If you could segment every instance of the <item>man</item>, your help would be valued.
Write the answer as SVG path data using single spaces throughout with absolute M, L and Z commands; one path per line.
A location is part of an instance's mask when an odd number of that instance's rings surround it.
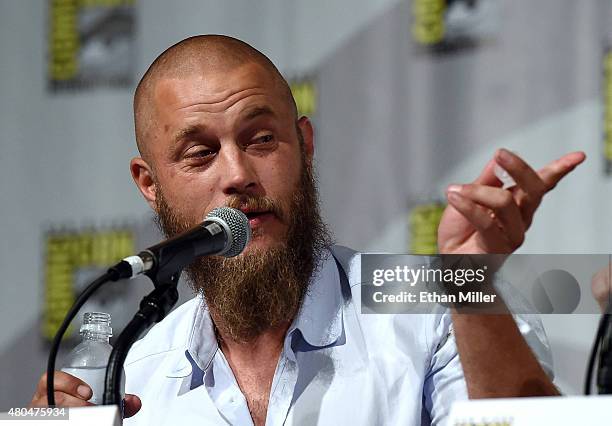
M 612 276 L 612 263 L 611 263 L 594 274 L 591 281 L 591 291 L 600 308 L 602 313 L 606 311 L 610 303 L 612 296 L 611 278 Z
M 126 412 L 131 424 L 304 424 L 443 424 L 452 400 L 483 397 L 557 394 L 553 385 L 509 314 L 483 317 L 475 315 L 361 315 L 359 304 L 359 256 L 347 249 L 332 246 L 319 212 L 313 175 L 313 129 L 308 117 L 299 118 L 288 85 L 268 58 L 242 41 L 222 36 L 196 36 L 172 46 L 155 60 L 137 87 L 134 101 L 136 136 L 141 156 L 131 161 L 131 173 L 142 194 L 158 215 L 160 226 L 169 237 L 196 224 L 212 209 L 225 204 L 246 212 L 254 236 L 242 255 L 231 259 L 212 257 L 198 260 L 186 271 L 197 297 L 178 308 L 133 347 L 126 363 Z M 585 158 L 582 153 L 569 154 L 536 173 L 518 157 L 501 149 L 473 184 L 449 186 L 449 206 L 442 219 L 438 235 L 441 253 L 510 253 L 520 245 L 543 195 Z M 82 381 L 63 373 L 56 373 L 55 385 L 58 405 L 86 405 L 91 392 Z M 521 323 L 521 330 L 548 370 L 546 339 L 538 323 Z M 505 168 L 518 184 L 512 191 L 502 190 L 492 171 L 495 161 Z M 41 378 L 31 405 L 45 405 L 45 376 Z

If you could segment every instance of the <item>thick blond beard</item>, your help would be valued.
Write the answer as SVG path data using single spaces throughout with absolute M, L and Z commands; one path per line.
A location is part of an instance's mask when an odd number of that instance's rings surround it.
M 268 329 L 290 323 L 297 313 L 308 289 L 312 275 L 321 260 L 325 248 L 332 245 L 330 234 L 321 218 L 317 198 L 316 183 L 311 167 L 306 162 L 302 151 L 302 169 L 300 181 L 288 206 L 283 209 L 274 200 L 256 197 L 229 197 L 226 204 L 231 207 L 264 205 L 276 211 L 288 225 L 287 234 L 278 246 L 265 250 L 253 250 L 248 253 L 232 258 L 213 256 L 200 258 L 187 268 L 189 283 L 195 292 L 203 295 L 217 327 L 222 334 L 238 342 L 251 341 Z M 157 223 L 168 238 L 192 227 L 196 224 L 172 210 L 164 197 L 162 188 L 157 186 L 156 198 Z

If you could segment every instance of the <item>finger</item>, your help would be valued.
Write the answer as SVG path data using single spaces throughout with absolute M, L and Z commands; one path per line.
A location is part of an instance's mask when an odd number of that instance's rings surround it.
M 546 191 L 553 189 L 560 180 L 586 159 L 585 153 L 580 151 L 567 154 L 560 158 L 554 161 L 538 171 L 538 174 L 546 186 Z
M 58 391 L 54 392 L 55 405 L 58 406 L 74 407 L 81 406 L 90 406 L 95 405 L 79 397 L 76 397 L 66 393 Z M 48 407 L 48 402 L 47 395 L 45 394 L 39 396 L 35 396 L 28 407 Z
M 520 246 L 523 242 L 526 228 L 520 211 L 513 196 L 509 191 L 499 188 L 481 185 L 469 184 L 465 185 L 450 185 L 449 191 L 455 191 L 477 204 L 492 210 L 499 221 L 503 229 L 508 240 L 516 247 Z
M 491 159 L 486 165 L 479 176 L 475 179 L 473 183 L 483 185 L 488 185 L 497 187 L 501 187 L 503 184 L 495 175 L 494 171 L 495 163 L 496 163 L 494 159 Z
M 137 413 L 141 409 L 142 405 L 140 398 L 138 396 L 130 394 L 126 394 L 124 401 L 124 417 L 127 418 L 131 417 Z
M 67 373 L 60 371 L 55 371 L 54 376 L 54 390 L 61 391 L 82 399 L 87 400 L 92 397 L 92 391 L 88 384 L 80 379 Z M 36 391 L 37 395 L 46 397 L 47 391 L 47 376 L 45 372 L 38 383 L 37 389 Z
M 514 153 L 502 148 L 496 151 L 495 156 L 495 161 L 511 175 L 518 185 L 525 189 L 530 188 L 540 189 L 544 193 L 544 185 L 540 176 L 523 159 Z
M 499 165 L 507 171 L 517 184 L 512 190 L 524 220 L 528 224 L 530 224 L 533 214 L 539 205 L 543 197 L 547 190 L 545 184 L 541 178 L 525 161 L 515 154 L 503 149 L 501 149 L 496 152 L 495 158 Z
M 65 407 L 76 407 L 93 406 L 95 405 L 79 397 L 74 396 L 63 392 L 59 392 L 55 391 L 54 395 L 56 406 Z
M 498 225 L 494 218 L 491 217 L 489 210 L 475 203 L 469 199 L 456 192 L 449 192 L 447 196 L 449 203 L 463 215 L 468 222 L 470 222 L 479 233 L 484 241 L 495 242 L 499 245 L 507 239 Z

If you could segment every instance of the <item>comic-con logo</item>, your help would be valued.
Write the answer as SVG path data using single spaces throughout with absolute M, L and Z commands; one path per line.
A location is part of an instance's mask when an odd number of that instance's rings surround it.
M 499 0 L 413 0 L 412 7 L 412 36 L 416 43 L 421 47 L 441 52 L 452 51 L 462 48 L 474 46 L 479 42 L 496 35 L 499 25 Z

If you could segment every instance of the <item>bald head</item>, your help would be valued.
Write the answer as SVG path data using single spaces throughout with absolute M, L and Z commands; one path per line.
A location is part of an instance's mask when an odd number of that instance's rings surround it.
M 134 114 L 136 137 L 138 148 L 143 158 L 147 157 L 151 126 L 155 119 L 154 89 L 159 81 L 165 79 L 179 79 L 195 75 L 210 75 L 215 74 L 222 75 L 239 67 L 249 64 L 257 64 L 268 74 L 272 83 L 277 86 L 287 105 L 293 110 L 293 114 L 297 121 L 297 109 L 289 87 L 286 81 L 275 66 L 265 55 L 246 43 L 231 37 L 219 35 L 200 35 L 185 39 L 170 47 L 157 57 L 148 69 L 137 86 L 134 97 Z

